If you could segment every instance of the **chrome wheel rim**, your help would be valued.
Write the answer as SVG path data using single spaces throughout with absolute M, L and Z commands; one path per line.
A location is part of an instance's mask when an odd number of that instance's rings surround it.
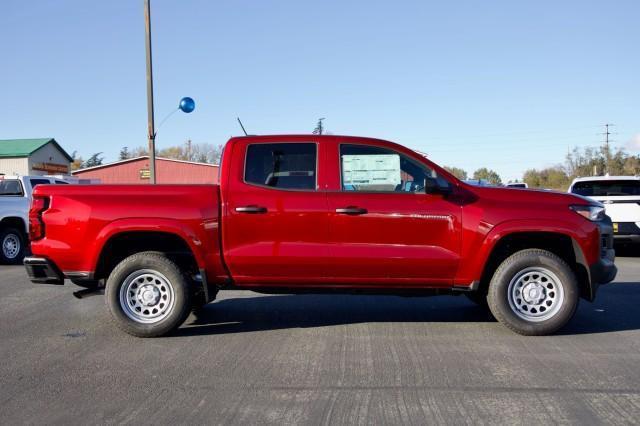
M 143 269 L 134 272 L 125 279 L 120 289 L 120 304 L 125 314 L 131 319 L 136 322 L 146 324 L 156 323 L 162 320 L 171 313 L 175 300 L 174 291 L 170 281 L 164 275 L 157 271 L 149 269 Z
M 561 282 L 557 275 L 547 268 L 541 267 L 529 267 L 517 273 L 510 281 L 508 289 L 509 304 L 513 312 L 520 318 L 530 322 L 541 322 L 549 319 L 556 315 L 562 307 L 564 300 L 564 290 Z
M 16 258 L 20 250 L 20 244 L 21 246 L 20 240 L 18 236 L 14 234 L 9 234 L 4 237 L 2 244 L 2 248 L 4 256 L 9 259 L 13 259 Z

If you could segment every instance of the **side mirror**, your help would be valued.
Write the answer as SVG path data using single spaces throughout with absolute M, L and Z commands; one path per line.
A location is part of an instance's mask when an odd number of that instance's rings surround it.
M 430 177 L 425 177 L 425 183 L 424 188 L 426 194 L 436 194 L 447 195 L 452 192 L 451 186 L 449 184 L 443 185 L 436 178 Z

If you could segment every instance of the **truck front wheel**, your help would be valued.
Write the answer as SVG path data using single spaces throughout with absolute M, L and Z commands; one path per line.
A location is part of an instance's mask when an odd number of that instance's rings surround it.
M 538 249 L 527 249 L 515 253 L 502 262 L 495 272 L 491 281 L 487 298 L 490 310 L 496 319 L 515 332 L 524 335 L 545 335 L 553 333 L 568 323 L 576 311 L 579 295 L 577 281 L 574 273 L 567 263 L 553 253 Z
M 106 286 L 106 302 L 114 320 L 120 329 L 132 335 L 139 337 L 155 337 L 164 335 L 178 328 L 187 318 L 191 309 L 191 294 L 189 286 L 189 280 L 176 264 L 161 253 L 155 252 L 141 252 L 128 257 L 119 263 L 110 274 Z

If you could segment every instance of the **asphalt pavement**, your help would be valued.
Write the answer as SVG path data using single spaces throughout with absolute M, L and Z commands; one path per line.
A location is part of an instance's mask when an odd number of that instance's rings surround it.
M 620 270 L 615 283 L 602 287 L 594 304 L 582 301 L 572 322 L 556 336 L 525 337 L 514 334 L 493 320 L 485 311 L 462 297 L 405 298 L 388 296 L 290 295 L 267 296 L 245 291 L 224 292 L 197 318 L 192 316 L 174 336 L 154 339 L 138 339 L 122 333 L 111 323 L 102 295 L 76 300 L 71 293 L 79 288 L 69 284 L 62 287 L 30 284 L 22 267 L 0 266 L 0 423 L 5 424 L 93 424 L 97 423 L 180 424 L 294 424 L 571 423 L 638 424 L 640 417 L 640 258 L 627 257 L 616 260 Z

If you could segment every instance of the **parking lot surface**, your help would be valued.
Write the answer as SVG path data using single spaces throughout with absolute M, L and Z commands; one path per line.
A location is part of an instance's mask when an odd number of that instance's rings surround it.
M 557 336 L 525 337 L 513 334 L 464 297 L 404 298 L 400 297 L 323 295 L 267 296 L 249 292 L 224 292 L 199 318 L 193 317 L 172 337 L 140 340 L 120 332 L 111 322 L 101 295 L 77 301 L 71 294 L 79 287 L 38 286 L 29 283 L 22 267 L 0 266 L 0 411 L 3 424 L 32 423 L 118 423 L 241 424 L 340 423 L 358 424 L 493 423 L 637 423 L 640 416 L 640 258 L 618 258 L 619 272 L 616 282 L 601 288 L 595 304 L 582 301 L 572 323 Z

